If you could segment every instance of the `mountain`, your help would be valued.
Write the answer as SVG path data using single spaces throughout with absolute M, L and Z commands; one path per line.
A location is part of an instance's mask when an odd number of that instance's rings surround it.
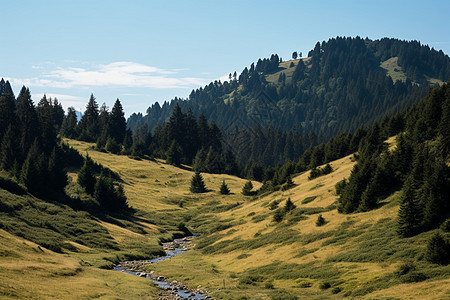
M 375 121 L 379 121 L 386 115 L 390 115 L 422 98 L 430 85 L 441 84 L 450 78 L 450 58 L 441 51 L 437 51 L 416 41 L 404 41 L 386 38 L 379 40 L 337 37 L 315 45 L 306 58 L 283 62 L 278 55 L 273 55 L 268 59 L 261 60 L 242 71 L 237 79 L 224 82 L 216 81 L 204 87 L 192 91 L 188 99 L 176 98 L 161 105 L 157 102 L 148 108 L 146 115 L 132 114 L 127 121 L 128 127 L 134 130 L 145 124 L 151 129 L 167 120 L 177 104 L 186 112 L 191 109 L 196 116 L 201 112 L 210 120 L 214 121 L 225 134 L 226 143 L 231 147 L 240 161 L 254 160 L 264 164 L 274 164 L 297 158 L 309 147 L 332 137 L 341 132 L 352 132 L 362 125 L 368 125 Z M 294 139 L 298 145 L 295 149 L 284 149 Z M 267 145 L 266 154 L 258 145 Z

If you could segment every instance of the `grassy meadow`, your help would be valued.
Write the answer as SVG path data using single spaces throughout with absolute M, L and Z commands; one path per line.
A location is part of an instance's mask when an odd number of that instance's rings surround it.
M 129 204 L 133 209 L 131 214 L 95 215 L 72 209 L 70 203 L 44 202 L 25 193 L 18 188 L 10 190 L 0 189 L 2 200 L 0 210 L 0 298 L 100 298 L 104 299 L 155 298 L 157 290 L 151 281 L 106 269 L 121 260 L 156 256 L 162 251 L 161 242 L 180 234 L 180 224 L 184 224 L 193 232 L 203 233 L 201 237 L 195 239 L 194 249 L 176 257 L 146 267 L 171 279 L 180 281 L 194 288 L 206 288 L 215 299 L 339 299 L 345 297 L 375 299 L 445 299 L 450 297 L 450 268 L 425 262 L 424 255 L 427 241 L 435 231 L 423 233 L 411 238 L 399 238 L 396 232 L 396 222 L 400 192 L 395 192 L 381 202 L 379 208 L 369 212 L 344 215 L 336 211 L 335 183 L 349 176 L 354 163 L 351 155 L 330 163 L 334 172 L 308 181 L 309 171 L 293 177 L 294 188 L 256 196 L 244 196 L 240 193 L 246 180 L 227 175 L 202 174 L 209 192 L 202 194 L 193 194 L 188 191 L 193 173 L 189 167 L 176 168 L 160 160 L 135 159 L 92 150 L 93 144 L 65 139 L 72 147 L 120 175 Z M 69 170 L 70 183 L 66 192 L 85 201 L 86 196 L 76 183 L 77 170 Z M 224 179 L 231 190 L 231 195 L 220 195 L 219 188 Z M 289 197 L 296 207 L 289 210 L 284 209 Z M 315 225 L 320 215 L 326 220 L 322 226 Z M 256 190 L 262 183 L 253 182 Z M 278 214 L 282 219 L 273 219 Z

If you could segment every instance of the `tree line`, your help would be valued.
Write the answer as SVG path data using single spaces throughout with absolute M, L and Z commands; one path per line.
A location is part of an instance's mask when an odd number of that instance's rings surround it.
M 66 116 L 62 107 L 57 99 L 48 98 L 44 95 L 35 107 L 28 88 L 22 87 L 16 100 L 9 83 L 2 79 L 0 86 L 1 93 L 0 98 L 0 169 L 12 180 L 24 185 L 27 191 L 41 198 L 59 201 L 64 201 L 69 198 L 65 193 L 65 188 L 68 183 L 66 168 L 70 166 L 76 167 L 83 165 L 83 157 L 78 152 L 61 142 L 59 133 L 63 133 L 67 136 L 73 137 L 77 134 L 86 140 L 94 138 L 96 130 L 91 119 L 84 119 L 77 125 L 75 111 L 72 107 Z M 103 210 L 115 211 L 128 208 L 122 185 L 117 184 L 118 175 L 100 165 L 95 163 L 87 156 L 80 172 L 79 181 L 80 185 L 86 189 L 87 193 L 93 196 Z M 95 108 L 95 101 L 92 96 L 88 108 Z M 83 177 L 87 173 L 89 185 L 84 184 Z M 114 121 L 110 121 L 111 130 L 115 132 Z M 122 123 L 125 129 L 125 118 Z M 72 204 L 76 202 L 73 198 Z

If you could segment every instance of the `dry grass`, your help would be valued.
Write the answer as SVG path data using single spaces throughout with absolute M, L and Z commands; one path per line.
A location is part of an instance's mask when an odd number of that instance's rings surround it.
M 75 299 L 98 298 L 111 299 L 137 297 L 152 299 L 156 289 L 152 283 L 146 280 L 120 273 L 84 266 L 76 259 L 67 255 L 57 254 L 30 242 L 12 235 L 0 229 L 0 298 L 5 299 L 9 298 L 20 299 L 28 298 L 33 299 Z
M 398 57 L 392 57 L 387 60 L 383 62 L 382 62 L 380 66 L 387 71 L 387 75 L 391 77 L 395 84 L 396 81 L 401 81 L 406 82 L 407 77 L 400 66 L 398 64 Z
M 88 152 L 93 159 L 121 175 L 130 206 L 137 210 L 137 219 L 132 221 L 141 231 L 107 220 L 97 221 L 105 228 L 118 244 L 126 248 L 135 245 L 157 245 L 159 238 L 166 235 L 160 232 L 181 221 L 186 222 L 188 227 L 201 229 L 206 233 L 195 242 L 203 246 L 171 259 L 147 267 L 193 287 L 205 287 L 218 299 L 236 299 L 246 296 L 250 299 L 288 298 L 289 294 L 311 299 L 338 299 L 344 295 L 358 298 L 443 299 L 449 296 L 450 280 L 445 278 L 410 284 L 403 284 L 392 276 L 406 257 L 400 252 L 409 246 L 414 251 L 421 251 L 428 236 L 422 236 L 409 240 L 396 238 L 392 225 L 397 215 L 399 194 L 395 193 L 385 200 L 380 208 L 369 212 L 344 215 L 332 207 L 336 204 L 335 184 L 349 175 L 354 164 L 350 156 L 332 162 L 333 173 L 311 180 L 307 179 L 309 171 L 293 178 L 295 187 L 287 191 L 277 191 L 264 196 L 246 197 L 239 194 L 246 180 L 231 176 L 203 174 L 209 192 L 201 195 L 189 193 L 189 185 L 193 172 L 187 168 L 180 169 L 167 164 L 163 161 L 138 160 L 91 150 L 92 144 L 75 141 L 67 141 L 82 153 Z M 108 257 L 112 259 L 120 253 L 106 253 L 76 244 L 79 253 L 56 254 L 45 249 L 41 250 L 34 244 L 0 231 L 0 295 L 23 298 L 35 295 L 42 298 L 133 298 L 145 298 L 154 295 L 155 290 L 149 281 L 115 272 L 97 269 L 86 265 Z M 270 210 L 270 202 L 279 201 L 278 207 L 283 207 L 289 196 L 297 207 L 279 223 L 273 221 L 274 210 Z M 381 262 L 377 255 L 386 255 L 385 243 L 392 243 L 393 257 Z M 218 189 L 224 178 L 233 194 L 225 196 L 219 194 Z M 319 213 L 326 219 L 326 225 L 319 227 L 315 225 Z M 307 197 L 316 197 L 307 203 L 301 204 Z M 322 289 L 324 283 L 330 283 L 331 289 Z M 266 288 L 266 282 L 271 282 L 275 289 Z M 387 141 L 392 148 L 395 140 L 391 138 Z M 256 278 L 255 282 L 247 284 L 248 278 Z M 262 184 L 254 182 L 256 189 Z M 439 269 L 445 275 L 446 269 Z M 77 178 L 73 172 L 70 177 Z

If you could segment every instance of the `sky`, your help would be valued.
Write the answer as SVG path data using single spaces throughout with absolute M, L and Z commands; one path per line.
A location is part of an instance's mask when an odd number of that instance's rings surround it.
M 285 60 L 290 60 L 293 51 L 302 52 L 304 58 L 318 41 L 322 42 L 337 36 L 366 37 L 373 39 L 389 37 L 405 40 L 417 40 L 450 55 L 450 0 L 407 1 L 383 0 L 350 0 L 306 1 L 228 0 L 224 1 L 206 0 L 181 0 L 159 1 L 145 0 L 109 1 L 14 0 L 0 0 L 1 15 L 0 52 L 0 77 L 10 80 L 16 97 L 24 84 L 31 90 L 33 100 L 37 103 L 44 94 L 59 100 L 65 109 L 70 106 L 83 112 L 91 94 L 95 96 L 99 104 L 105 103 L 111 108 L 118 97 L 127 116 L 135 112 L 145 113 L 146 109 L 155 102 L 163 103 L 176 97 L 187 98 L 191 91 L 219 79 L 226 80 L 229 73 L 239 72 L 260 58 L 266 58 L 276 53 Z

